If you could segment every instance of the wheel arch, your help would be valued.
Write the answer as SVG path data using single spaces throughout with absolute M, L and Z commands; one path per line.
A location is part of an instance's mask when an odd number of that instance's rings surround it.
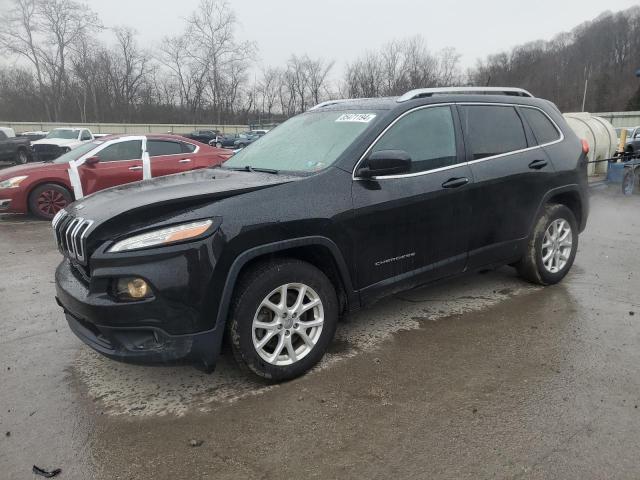
M 546 205 L 555 203 L 564 205 L 571 210 L 574 215 L 579 226 L 579 230 L 583 231 L 586 225 L 586 217 L 587 213 L 586 208 L 585 201 L 582 196 L 578 185 L 572 185 L 550 190 L 544 197 L 539 206 L 535 217 L 532 222 L 530 233 L 535 226 L 535 222 Z
M 229 269 L 221 296 L 216 317 L 216 326 L 226 324 L 231 301 L 235 287 L 241 275 L 258 262 L 278 258 L 296 258 L 312 264 L 325 273 L 336 289 L 342 314 L 350 309 L 359 307 L 359 297 L 353 288 L 351 277 L 346 263 L 337 245 L 328 238 L 320 236 L 311 236 L 272 243 L 255 247 L 245 251 L 236 258 Z

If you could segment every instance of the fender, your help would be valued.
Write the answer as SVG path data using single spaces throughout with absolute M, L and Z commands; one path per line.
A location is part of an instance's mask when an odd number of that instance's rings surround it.
M 285 250 L 292 248 L 306 246 L 322 246 L 328 248 L 338 268 L 338 272 L 345 287 L 349 305 L 359 305 L 359 295 L 354 291 L 350 274 L 343 256 L 339 248 L 333 241 L 326 237 L 318 236 L 309 236 L 307 237 L 295 238 L 254 247 L 240 254 L 234 261 L 227 275 L 216 318 L 216 326 L 225 324 L 228 315 L 231 299 L 239 273 L 248 262 L 260 256 Z
M 585 199 L 578 184 L 570 184 L 549 190 L 543 197 L 536 211 L 536 215 L 532 218 L 527 239 L 531 235 L 537 219 L 541 213 L 546 203 L 553 197 L 559 194 L 566 193 L 575 193 L 579 197 L 582 212 L 582 216 L 579 227 L 580 233 L 585 229 L 588 213 L 588 199 Z

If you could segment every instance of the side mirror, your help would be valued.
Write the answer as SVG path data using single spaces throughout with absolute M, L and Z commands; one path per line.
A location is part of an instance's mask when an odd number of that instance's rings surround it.
M 400 150 L 383 150 L 371 154 L 365 162 L 365 166 L 358 170 L 356 176 L 364 178 L 368 178 L 380 176 L 395 175 L 410 172 L 411 168 L 411 157 L 406 151 Z
M 93 166 L 100 162 L 100 157 L 96 155 L 97 156 L 92 156 L 86 159 L 84 163 L 88 166 Z

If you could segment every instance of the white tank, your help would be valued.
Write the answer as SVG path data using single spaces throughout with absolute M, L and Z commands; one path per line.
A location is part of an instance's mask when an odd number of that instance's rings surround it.
M 588 157 L 589 161 L 607 159 L 613 157 L 618 147 L 618 139 L 613 125 L 605 119 L 584 112 L 582 113 L 567 113 L 563 115 L 569 125 L 579 138 L 588 140 L 590 148 Z M 607 162 L 589 164 L 588 169 L 588 175 L 597 175 L 606 174 L 607 170 Z

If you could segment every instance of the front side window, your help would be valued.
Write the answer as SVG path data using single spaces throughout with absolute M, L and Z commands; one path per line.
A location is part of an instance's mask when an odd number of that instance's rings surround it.
M 226 162 L 223 168 L 242 168 L 247 167 L 271 169 L 293 172 L 312 172 L 321 170 L 333 164 L 338 158 L 364 131 L 375 123 L 378 115 L 370 111 L 342 111 L 315 111 L 296 116 L 277 127 L 259 141 L 252 143 L 246 148 L 233 156 Z
M 94 141 L 79 146 L 60 156 L 53 161 L 53 163 L 60 164 L 78 160 L 85 155 L 96 149 L 105 142 L 102 141 Z
M 88 131 L 84 130 L 82 133 L 81 140 L 83 141 L 87 141 L 92 139 L 91 135 Z
M 462 124 L 465 135 L 466 146 L 469 152 L 471 160 L 476 160 L 524 149 L 528 147 L 523 125 L 514 107 L 510 106 L 478 105 L 466 105 L 461 107 Z
M 3 140 L 8 138 L 6 134 L 5 135 L 4 131 L 0 130 L 0 140 Z
M 375 145 L 371 153 L 386 150 L 404 150 L 409 154 L 412 160 L 411 173 L 426 171 L 453 165 L 457 162 L 455 130 L 450 106 L 424 108 L 410 113 L 401 118 L 391 127 Z
M 174 155 L 183 153 L 183 149 L 180 142 L 157 140 L 148 140 L 147 145 L 147 149 L 150 156 L 157 156 Z
M 136 160 L 141 159 L 142 147 L 142 140 L 131 140 L 129 141 L 125 141 L 113 144 L 106 147 L 97 154 L 102 162 L 113 161 Z
M 560 134 L 549 118 L 539 110 L 533 108 L 521 107 L 520 111 L 523 115 L 531 128 L 536 139 L 539 145 L 550 143 L 560 139 Z

